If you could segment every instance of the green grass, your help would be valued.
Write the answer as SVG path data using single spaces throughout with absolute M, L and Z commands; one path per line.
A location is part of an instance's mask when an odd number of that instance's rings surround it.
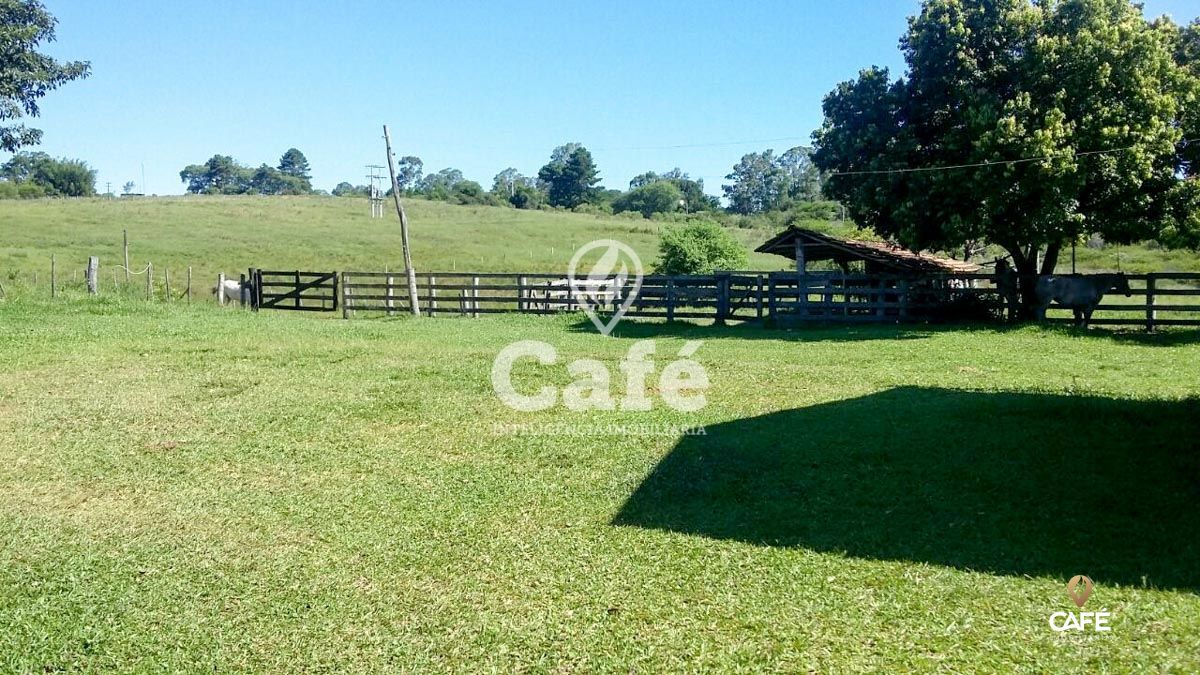
M 107 298 L 0 303 L 0 671 L 87 670 L 415 671 L 859 671 L 1194 672 L 1200 668 L 1200 528 L 1195 517 L 1200 481 L 1195 439 L 1200 428 L 1200 342 L 1195 333 L 1125 334 L 1039 329 L 832 328 L 794 331 L 623 323 L 614 339 L 600 337 L 577 317 L 324 321 L 308 317 Z M 539 338 L 557 346 L 561 363 L 588 356 L 612 368 L 634 340 L 657 338 L 660 369 L 685 341 L 696 338 L 713 387 L 702 412 L 516 413 L 499 403 L 488 381 L 493 358 L 511 341 Z M 522 422 L 703 424 L 707 436 L 547 437 L 497 433 L 494 424 Z M 1086 609 L 1114 611 L 1111 634 L 1056 634 L 1046 626 L 1049 613 L 1074 609 L 1063 589 L 1073 574 L 1089 574 L 1098 585 Z M 522 386 L 569 382 L 565 368 L 523 365 Z
M 164 271 L 171 273 L 174 289 L 181 289 L 186 268 L 192 266 L 198 289 L 210 290 L 219 272 L 235 275 L 253 266 L 268 269 L 337 270 L 402 269 L 399 230 L 395 213 L 389 210 L 385 219 L 371 219 L 364 200 L 314 197 L 209 197 L 205 196 L 117 200 L 96 199 L 5 201 L 0 206 L 0 284 L 30 286 L 36 271 L 42 291 L 47 290 L 51 255 L 57 255 L 60 282 L 78 285 L 89 254 L 101 257 L 101 280 L 111 288 L 114 270 L 121 262 L 122 229 L 128 229 L 131 242 L 131 267 L 141 270 L 150 261 L 156 268 L 156 286 L 161 293 Z M 457 206 L 420 199 L 408 199 L 415 267 L 420 271 L 563 272 L 576 248 L 595 239 L 616 238 L 635 248 L 648 268 L 656 258 L 659 235 L 664 222 L 558 212 L 522 211 L 506 208 Z M 1200 271 L 1200 256 L 1190 252 L 1156 250 L 1143 246 L 1079 249 L 1079 270 Z M 731 230 L 750 251 L 778 232 L 767 227 Z M 749 268 L 763 270 L 789 269 L 791 262 L 778 256 L 750 254 Z M 834 233 L 853 234 L 835 223 L 804 223 Z M 1061 270 L 1070 270 L 1069 252 L 1059 261 Z M 141 278 L 134 278 L 134 288 L 145 288 Z
M 312 197 L 178 197 L 137 200 L 48 200 L 4 202 L 0 211 L 0 278 L 30 282 L 36 270 L 42 285 L 47 285 L 51 253 L 57 256 L 61 280 L 85 266 L 88 255 L 100 256 L 104 284 L 112 285 L 112 272 L 122 259 L 122 229 L 128 229 L 131 245 L 131 267 L 139 270 L 152 261 L 161 283 L 163 270 L 170 270 L 177 288 L 188 265 L 206 288 L 212 285 L 220 271 L 235 275 L 249 268 L 374 271 L 403 268 L 398 221 L 393 210 L 383 219 L 371 219 L 364 200 Z M 658 235 L 664 223 L 561 212 L 524 211 L 494 207 L 466 207 L 419 199 L 405 201 L 411 222 L 414 264 L 421 271 L 538 272 L 564 271 L 577 247 L 596 239 L 617 238 L 634 248 L 648 268 L 657 257 Z M 774 233 L 742 228 L 733 232 L 752 250 Z M 751 261 L 759 269 L 782 269 L 789 263 L 783 257 L 755 255 Z

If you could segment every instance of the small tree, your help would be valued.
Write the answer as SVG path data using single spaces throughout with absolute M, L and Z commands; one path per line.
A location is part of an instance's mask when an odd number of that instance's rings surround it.
M 658 259 L 655 264 L 656 272 L 671 275 L 696 274 L 709 274 L 715 271 L 741 269 L 747 265 L 748 256 L 745 248 L 726 230 L 717 224 L 709 222 L 694 222 L 686 225 L 668 227 L 661 237 Z
M 295 181 L 287 181 L 289 189 L 300 188 L 301 192 L 311 192 L 311 186 L 310 165 L 304 154 L 296 148 L 291 148 L 281 157 L 278 168 L 279 173 L 284 176 L 296 179 Z M 260 175 L 263 170 L 259 169 Z
M 419 157 L 413 156 L 404 156 L 397 162 L 396 171 L 396 180 L 402 192 L 407 192 L 416 188 L 423 175 L 423 162 Z
M 682 198 L 682 192 L 672 183 L 664 180 L 660 180 L 633 189 L 617 198 L 613 203 L 614 212 L 636 211 L 648 218 L 657 213 L 670 213 L 676 211 Z

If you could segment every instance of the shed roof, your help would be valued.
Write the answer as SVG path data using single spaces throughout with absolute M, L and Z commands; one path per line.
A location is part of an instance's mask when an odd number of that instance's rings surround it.
M 973 273 L 979 271 L 980 266 L 973 263 L 944 258 L 925 253 L 914 252 L 893 244 L 842 238 L 803 228 L 790 227 L 756 249 L 757 252 L 775 254 L 792 259 L 796 259 L 795 248 L 798 241 L 803 248 L 805 261 L 832 260 L 839 263 L 861 260 L 882 267 L 902 272 L 947 273 Z

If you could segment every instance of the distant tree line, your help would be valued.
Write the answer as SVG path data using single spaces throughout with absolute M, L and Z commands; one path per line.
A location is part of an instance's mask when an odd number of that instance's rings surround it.
M 95 195 L 96 171 L 92 169 L 82 160 L 62 158 L 56 159 L 42 152 L 18 152 L 0 167 L 0 199 L 55 197 L 86 197 Z
M 568 143 L 554 149 L 548 161 L 535 176 L 526 176 L 511 166 L 496 174 L 490 190 L 464 177 L 459 169 L 447 168 L 425 175 L 422 159 L 412 156 L 401 157 L 397 165 L 397 181 L 403 194 L 465 205 L 511 206 L 520 209 L 560 208 L 583 212 L 640 214 L 645 219 L 678 213 L 689 214 L 722 212 L 720 199 L 705 193 L 703 179 L 694 179 L 678 167 L 662 173 L 649 171 L 633 178 L 627 191 L 605 189 L 600 186 L 600 172 L 590 151 L 580 143 Z M 726 211 L 734 214 L 749 215 L 791 210 L 820 202 L 823 179 L 811 160 L 812 149 L 798 146 L 777 157 L 772 150 L 745 155 L 726 178 L 732 183 L 722 187 L 730 205 Z M 331 193 L 341 197 L 363 197 L 369 194 L 369 186 L 342 182 Z
M 277 167 L 263 164 L 257 168 L 251 168 L 240 164 L 228 155 L 215 155 L 205 163 L 187 166 L 179 174 L 189 193 L 200 194 L 226 194 L 299 195 L 313 193 L 309 162 L 300 150 L 291 147 L 281 158 Z

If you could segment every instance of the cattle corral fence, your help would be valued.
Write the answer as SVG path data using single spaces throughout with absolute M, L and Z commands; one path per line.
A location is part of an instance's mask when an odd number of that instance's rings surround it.
M 518 273 L 429 272 L 417 275 L 417 297 L 420 313 L 429 316 L 475 316 L 492 313 L 556 314 L 581 309 L 580 290 L 600 301 L 601 309 L 614 310 L 633 295 L 625 316 L 635 318 L 706 319 L 718 322 L 770 320 L 783 323 L 901 323 L 905 322 L 1003 319 L 1010 301 L 991 274 L 956 274 L 909 276 L 808 272 L 802 275 L 791 272 L 735 272 L 681 276 L 646 275 L 639 290 L 630 283 L 597 289 L 573 287 L 562 274 Z M 1130 282 L 1130 295 L 1107 293 L 1092 319 L 1092 324 L 1116 326 L 1200 326 L 1200 273 L 1157 273 L 1125 276 Z M 406 275 L 392 272 L 342 272 L 340 276 L 340 306 L 346 319 L 356 312 L 396 313 L 409 311 Z M 1073 322 L 1068 309 L 1051 305 L 1048 321 Z

